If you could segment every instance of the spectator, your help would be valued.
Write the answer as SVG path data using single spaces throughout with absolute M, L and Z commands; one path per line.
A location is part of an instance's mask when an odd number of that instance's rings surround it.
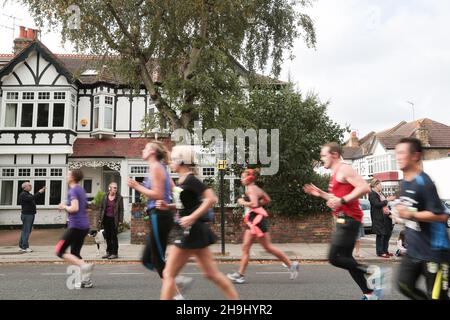
M 113 182 L 109 184 L 108 193 L 104 197 L 101 203 L 100 210 L 100 222 L 101 226 L 104 230 L 104 234 L 107 245 L 106 254 L 101 258 L 106 259 L 118 259 L 118 231 L 119 223 L 123 222 L 124 207 L 123 203 L 123 199 L 121 195 L 117 193 L 118 189 L 117 183 Z
M 45 191 L 45 187 L 41 188 L 35 195 L 31 194 L 32 186 L 30 182 L 25 182 L 21 185 L 23 190 L 19 196 L 19 203 L 21 206 L 21 210 L 22 230 L 19 245 L 19 252 L 30 252 L 34 251 L 29 247 L 29 238 L 31 233 L 35 218 L 36 210 L 36 204 L 35 202 L 36 198 L 41 196 Z
M 376 235 L 376 253 L 378 257 L 389 258 L 393 255 L 388 252 L 390 238 L 392 234 L 392 220 L 390 217 L 390 213 L 388 205 L 388 201 L 392 201 L 396 198 L 392 196 L 387 198 L 383 194 L 381 181 L 377 179 L 373 179 L 370 185 L 371 187 L 371 191 L 369 195 L 369 199 L 371 207 L 372 230 Z

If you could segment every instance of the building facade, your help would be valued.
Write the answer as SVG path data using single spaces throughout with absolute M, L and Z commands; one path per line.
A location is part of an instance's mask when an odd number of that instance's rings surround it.
M 170 148 L 169 133 L 164 122 L 147 137 L 141 137 L 142 120 L 145 116 L 154 115 L 157 111 L 146 89 L 142 87 L 138 92 L 132 91 L 104 67 L 98 65 L 102 58 L 95 56 L 71 54 L 54 54 L 37 39 L 35 32 L 21 28 L 20 37 L 15 40 L 15 54 L 0 54 L 0 225 L 21 225 L 18 198 L 23 181 L 30 181 L 35 191 L 46 185 L 45 197 L 40 198 L 37 204 L 38 212 L 35 223 L 43 225 L 66 224 L 67 214 L 57 209 L 58 204 L 66 199 L 67 191 L 66 175 L 69 169 L 81 169 L 85 177 L 82 183 L 90 200 L 100 191 L 106 191 L 110 182 L 117 182 L 125 203 L 125 220 L 130 221 L 131 204 L 139 199 L 139 194 L 127 187 L 128 178 L 142 182 L 148 171 L 148 166 L 141 158 L 141 151 L 150 139 L 164 140 Z M 199 168 L 199 174 L 202 179 L 216 176 L 215 158 L 211 155 L 211 161 Z
M 355 132 L 352 132 L 350 139 L 347 141 L 343 149 L 343 157 L 345 161 L 351 164 L 356 171 L 368 181 L 374 178 L 384 181 L 383 186 L 385 194 L 395 194 L 399 187 L 399 181 L 403 178 L 402 173 L 398 168 L 395 157 L 395 147 L 402 137 L 415 137 L 421 140 L 424 147 L 423 159 L 425 163 L 438 159 L 447 159 L 450 155 L 450 126 L 427 118 L 407 123 L 403 121 L 391 128 L 377 133 L 372 132 L 359 140 Z M 450 170 L 442 171 L 442 177 L 446 175 L 450 179 Z

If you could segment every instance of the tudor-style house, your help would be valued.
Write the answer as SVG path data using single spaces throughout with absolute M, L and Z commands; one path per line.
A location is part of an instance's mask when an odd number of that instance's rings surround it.
M 106 68 L 97 68 L 101 57 L 89 55 L 69 54 L 54 54 L 38 39 L 36 30 L 21 27 L 19 38 L 14 40 L 14 54 L 0 54 L 0 225 L 16 225 L 21 223 L 18 197 L 23 181 L 30 181 L 35 191 L 46 185 L 45 197 L 38 198 L 36 224 L 57 225 L 66 223 L 66 213 L 58 211 L 57 205 L 66 198 L 67 191 L 66 174 L 71 168 L 81 168 L 85 177 L 82 183 L 90 199 L 99 191 L 106 191 L 110 182 L 117 182 L 125 203 L 125 220 L 130 220 L 131 204 L 139 199 L 139 195 L 127 186 L 128 177 L 142 182 L 148 171 L 148 166 L 141 158 L 141 151 L 150 139 L 141 137 L 141 124 L 144 116 L 157 112 L 147 91 L 143 87 L 138 93 L 133 92 Z M 217 171 L 212 157 L 212 163 L 199 168 L 200 178 L 214 177 Z M 169 133 L 163 126 L 151 137 L 168 141 Z

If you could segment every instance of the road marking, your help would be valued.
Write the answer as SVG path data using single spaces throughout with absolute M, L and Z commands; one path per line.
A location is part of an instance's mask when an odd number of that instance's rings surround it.
M 143 275 L 146 273 L 109 273 L 109 275 Z
M 192 273 L 181 273 L 181 275 L 201 275 L 204 273 L 194 272 Z
M 256 272 L 256 274 L 288 274 L 291 272 Z
M 45 276 L 56 275 L 67 275 L 67 273 L 41 273 L 41 275 L 47 275 Z

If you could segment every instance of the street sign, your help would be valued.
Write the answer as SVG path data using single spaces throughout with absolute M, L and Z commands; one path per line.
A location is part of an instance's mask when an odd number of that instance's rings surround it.
M 218 164 L 217 166 L 218 170 L 226 170 L 227 166 L 227 161 L 225 160 L 220 160 L 219 159 Z

